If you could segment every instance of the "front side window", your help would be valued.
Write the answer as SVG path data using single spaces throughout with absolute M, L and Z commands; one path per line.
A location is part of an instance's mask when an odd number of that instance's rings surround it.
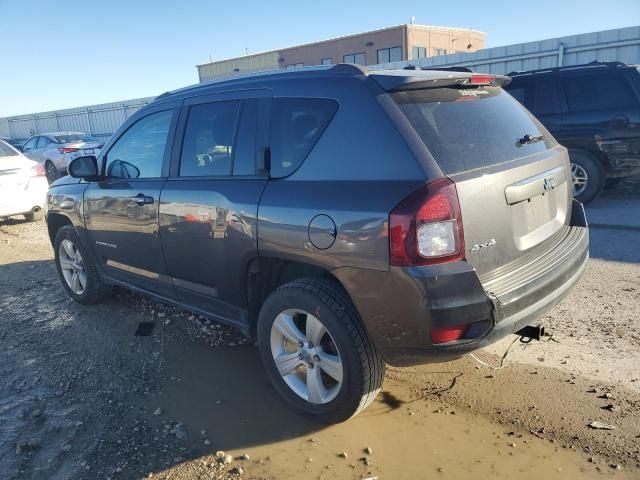
M 234 144 L 239 108 L 239 101 L 229 101 L 203 104 L 191 106 L 185 130 L 180 163 L 180 176 L 221 176 L 230 175 L 234 153 Z
M 627 108 L 638 105 L 638 101 L 625 78 L 619 72 L 611 73 L 607 72 L 566 76 L 562 81 L 566 99 L 570 111 L 575 112 L 604 109 Z
M 26 142 L 23 147 L 23 150 L 28 150 L 36 148 L 36 145 L 39 137 L 33 137 Z
M 338 105 L 334 100 L 326 99 L 302 98 L 278 98 L 273 100 L 271 127 L 271 165 L 270 172 L 272 177 L 281 177 L 289 175 L 304 161 L 337 111 Z
M 168 110 L 149 115 L 136 122 L 116 141 L 107 154 L 106 176 L 118 178 L 154 178 L 162 176 L 162 169 L 168 134 L 174 111 Z
M 41 149 L 39 148 L 44 148 L 50 143 L 46 137 L 41 136 L 41 137 L 38 138 L 38 140 L 36 148 Z

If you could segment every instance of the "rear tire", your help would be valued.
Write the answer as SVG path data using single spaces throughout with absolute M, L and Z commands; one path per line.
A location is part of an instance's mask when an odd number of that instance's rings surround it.
M 355 416 L 369 405 L 380 391 L 384 377 L 385 365 L 366 332 L 355 308 L 339 284 L 327 279 L 317 278 L 308 278 L 293 281 L 278 288 L 269 295 L 262 307 L 259 315 L 257 332 L 260 354 L 267 373 L 276 390 L 290 408 L 323 423 L 338 423 Z M 313 335 L 308 325 L 311 317 L 315 324 L 327 329 L 321 341 L 331 344 L 326 350 L 321 347 L 310 353 L 300 345 L 297 351 L 294 343 L 292 353 L 283 352 L 279 355 L 292 355 L 292 361 L 300 364 L 287 374 L 281 374 L 276 364 L 274 349 L 274 335 L 276 346 L 281 329 L 274 325 L 285 312 L 298 312 L 289 318 L 304 323 L 306 327 L 297 329 L 296 334 L 302 336 L 303 343 Z M 322 386 L 318 389 L 328 394 L 321 401 L 311 401 L 313 380 L 308 380 L 315 371 Z M 307 385 L 308 398 L 304 398 L 295 387 L 296 382 L 302 386 Z M 339 375 L 335 374 L 335 364 L 340 364 Z M 335 351 L 327 353 L 331 345 L 335 346 Z M 338 359 L 337 363 L 328 359 Z M 340 378 L 339 382 L 334 381 L 336 377 Z M 306 358 L 297 362 L 298 358 Z
M 601 192 L 604 188 L 606 177 L 604 169 L 600 161 L 587 152 L 573 150 L 569 152 L 571 165 L 573 192 L 574 198 L 584 204 L 588 203 L 595 199 Z
M 88 305 L 99 303 L 109 295 L 110 288 L 102 283 L 95 264 L 82 243 L 74 227 L 68 225 L 63 227 L 57 232 L 54 241 L 55 264 L 61 283 L 71 298 L 78 303 Z M 74 279 L 74 272 L 76 277 L 80 276 L 81 280 Z M 82 272 L 79 272 L 81 266 Z

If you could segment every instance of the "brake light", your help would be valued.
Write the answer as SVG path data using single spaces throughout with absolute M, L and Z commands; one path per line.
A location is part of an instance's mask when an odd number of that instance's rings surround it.
M 445 343 L 450 342 L 461 339 L 466 333 L 469 327 L 468 323 L 467 325 L 461 325 L 439 328 L 434 328 L 431 332 L 431 337 L 432 343 L 437 344 Z
M 58 149 L 60 153 L 64 154 L 67 153 L 73 153 L 78 151 L 79 149 L 75 147 L 59 147 Z
M 496 79 L 496 75 L 478 74 L 474 74 L 469 78 L 469 83 L 473 85 L 485 85 L 493 83 Z
M 390 250 L 390 264 L 400 266 L 423 265 L 456 261 L 464 258 L 464 241 L 460 209 L 455 185 L 447 178 L 433 181 L 412 194 L 404 200 L 391 212 L 389 224 Z
M 31 168 L 30 175 L 30 177 L 38 177 L 45 176 L 45 169 L 43 164 L 39 163 Z

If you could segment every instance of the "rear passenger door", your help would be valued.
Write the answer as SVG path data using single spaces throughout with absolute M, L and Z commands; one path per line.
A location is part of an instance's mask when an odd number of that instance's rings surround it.
M 269 112 L 272 94 L 267 90 L 255 90 L 247 93 L 217 94 L 186 99 L 181 112 L 176 143 L 171 161 L 171 173 L 162 191 L 160 202 L 160 236 L 168 272 L 172 278 L 176 297 L 239 326 L 247 325 L 245 293 L 242 287 L 248 261 L 257 255 L 257 214 L 259 201 L 267 181 L 261 166 L 268 143 Z
M 564 116 L 563 127 L 567 147 L 593 149 L 594 138 L 597 134 L 604 141 L 610 138 L 622 138 L 640 133 L 640 104 L 631 84 L 620 69 L 614 68 L 598 68 L 591 72 L 567 72 L 562 75 L 561 82 L 565 99 L 567 112 Z

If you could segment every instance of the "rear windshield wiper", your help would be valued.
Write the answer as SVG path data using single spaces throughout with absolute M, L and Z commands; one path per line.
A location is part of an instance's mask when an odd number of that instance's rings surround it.
M 524 145 L 538 142 L 544 140 L 544 135 L 533 136 L 529 134 L 525 134 L 523 137 L 518 140 L 518 144 Z

